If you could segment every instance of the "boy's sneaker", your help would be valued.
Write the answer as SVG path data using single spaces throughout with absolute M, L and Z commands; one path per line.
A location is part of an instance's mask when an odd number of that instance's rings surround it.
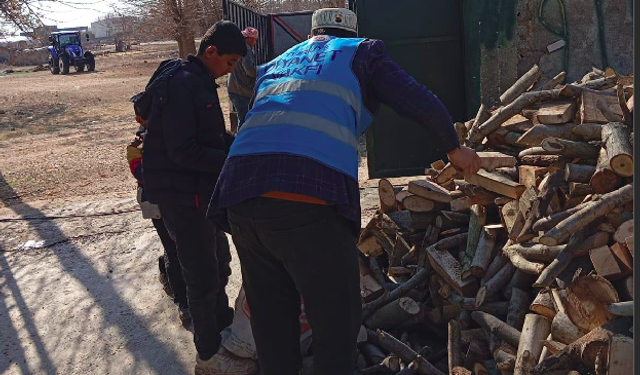
M 257 361 L 251 359 L 238 357 L 227 350 L 223 347 L 221 345 L 219 351 L 207 361 L 202 361 L 197 354 L 196 357 L 195 375 L 254 375 L 258 370 L 258 366 Z

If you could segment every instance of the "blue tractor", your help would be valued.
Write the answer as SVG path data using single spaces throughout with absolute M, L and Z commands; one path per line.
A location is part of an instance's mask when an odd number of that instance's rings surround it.
M 95 56 L 89 51 L 84 51 L 81 44 L 80 32 L 54 32 L 49 37 L 49 41 L 52 45 L 48 47 L 49 53 L 49 68 L 52 74 L 68 74 L 72 64 L 77 72 L 83 72 L 85 68 L 89 71 L 95 71 Z M 86 39 L 89 40 L 88 34 Z

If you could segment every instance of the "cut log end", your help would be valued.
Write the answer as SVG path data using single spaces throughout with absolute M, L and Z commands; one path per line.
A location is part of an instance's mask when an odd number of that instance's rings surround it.
M 613 171 L 617 174 L 623 177 L 629 177 L 633 176 L 633 159 L 631 155 L 622 154 L 614 156 L 610 160 L 610 165 Z

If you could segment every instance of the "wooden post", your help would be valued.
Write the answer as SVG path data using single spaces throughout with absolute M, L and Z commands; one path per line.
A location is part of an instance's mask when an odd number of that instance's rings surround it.
M 514 370 L 514 375 L 525 375 L 530 373 L 537 364 L 543 348 L 542 341 L 549 335 L 551 328 L 551 322 L 548 318 L 535 314 L 527 314 L 525 319 L 516 357 L 516 362 Z

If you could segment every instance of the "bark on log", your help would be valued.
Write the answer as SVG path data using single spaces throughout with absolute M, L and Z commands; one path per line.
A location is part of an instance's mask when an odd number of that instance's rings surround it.
M 546 213 L 550 203 L 557 191 L 562 180 L 563 171 L 558 170 L 548 175 L 541 184 L 540 191 L 532 204 L 531 209 L 526 219 L 522 229 L 515 242 L 520 243 L 531 239 L 531 230 L 534 223 Z
M 617 107 L 615 111 L 606 103 L 610 100 L 603 98 L 596 98 L 596 107 L 604 117 L 607 120 L 602 122 L 622 122 L 623 118 L 621 114 L 616 113 Z M 588 120 L 591 121 L 597 122 L 599 121 L 592 119 Z
M 587 237 L 590 228 L 585 227 L 572 235 L 568 243 L 543 271 L 533 285 L 535 287 L 549 287 L 561 273 L 569 264 L 574 257 L 586 255 L 591 249 L 606 245 L 610 236 L 604 232 L 599 232 L 591 236 Z
M 516 115 L 504 123 L 500 127 L 510 132 L 523 133 L 529 130 L 534 126 L 533 121 L 521 115 Z
M 470 270 L 471 274 L 477 277 L 483 277 L 487 268 L 491 262 L 498 234 L 503 227 L 502 225 L 488 225 L 483 228 L 471 265 Z M 464 270 L 463 272 L 463 279 L 464 277 Z
M 551 229 L 559 223 L 574 214 L 578 212 L 582 209 L 586 207 L 586 203 L 584 203 L 560 212 L 552 214 L 548 216 L 541 218 L 535 222 L 532 228 L 535 232 L 542 231 L 546 231 Z
M 521 336 L 520 331 L 508 325 L 494 316 L 480 311 L 474 311 L 472 314 L 472 319 L 483 328 L 489 331 L 490 333 L 503 340 L 508 344 L 517 347 Z
M 415 181 L 409 181 L 408 188 L 411 193 L 422 197 L 431 200 L 439 202 L 447 203 L 451 202 L 452 198 L 452 193 L 435 183 L 424 180 L 419 180 Z
M 500 101 L 503 106 L 507 105 L 514 101 L 537 81 L 540 77 L 542 73 L 540 69 L 536 63 L 530 70 L 523 75 L 508 89 L 500 96 Z
M 389 287 L 387 283 L 387 280 L 378 263 L 376 258 L 374 257 L 370 257 L 369 260 L 369 267 L 371 270 L 376 280 L 382 287 L 385 291 L 389 291 Z
M 565 168 L 564 180 L 568 182 L 589 183 L 596 169 L 594 166 L 579 164 L 568 163 Z
M 549 335 L 551 328 L 551 322 L 548 318 L 534 314 L 527 314 L 525 319 L 516 357 L 516 362 L 514 370 L 514 375 L 522 375 L 529 374 L 537 364 L 543 348 L 542 341 Z
M 520 158 L 520 160 L 523 165 L 527 165 L 545 167 L 556 166 L 560 167 L 565 164 L 571 161 L 571 159 L 558 155 L 550 155 L 541 154 L 537 155 L 525 155 Z
M 621 179 L 618 175 L 614 173 L 610 166 L 610 161 L 606 148 L 601 148 L 599 155 L 596 170 L 590 181 L 590 184 L 594 192 L 598 194 L 602 194 L 610 192 L 618 188 L 621 183 Z
M 448 340 L 447 344 L 448 358 L 448 366 L 450 370 L 450 374 L 452 374 L 454 367 L 461 366 L 463 365 L 462 349 L 461 336 L 461 330 L 460 325 L 456 320 L 451 320 L 448 324 Z
M 545 267 L 544 264 L 530 261 L 528 260 L 512 247 L 509 246 L 510 242 L 503 249 L 503 251 L 509 258 L 512 264 L 518 269 L 528 274 L 535 275 L 539 275 Z
M 619 226 L 614 235 L 614 240 L 619 243 L 625 243 L 625 239 L 631 236 L 633 236 L 634 227 L 634 223 L 632 219 L 627 221 L 626 221 Z
M 619 302 L 619 298 L 617 292 L 611 283 L 602 277 L 595 275 L 589 275 L 578 279 L 569 285 L 562 299 L 563 304 L 570 319 L 576 326 L 585 332 L 589 332 L 594 329 L 613 319 L 613 315 L 607 310 L 606 306 L 611 303 Z
M 634 316 L 633 311 L 634 305 L 633 301 L 627 301 L 625 302 L 612 303 L 607 306 L 608 311 L 615 315 L 619 316 L 632 317 Z
M 589 123 L 577 124 L 572 130 L 572 133 L 576 134 L 586 141 L 601 140 L 602 124 Z
M 507 314 L 506 323 L 510 326 L 516 329 L 521 330 L 523 325 L 525 316 L 527 312 L 527 307 L 530 301 L 530 297 L 528 293 L 523 290 L 519 288 L 513 288 L 512 291 Z
M 616 335 L 612 337 L 609 348 L 609 357 L 606 362 L 608 365 L 608 375 L 624 375 L 633 373 L 634 367 L 633 359 L 634 355 L 634 340 L 629 337 L 621 335 Z
M 541 147 L 531 147 L 533 148 L 529 148 L 522 151 L 518 154 L 518 158 L 522 159 L 523 158 L 527 156 L 546 155 L 552 154 L 551 153 Z M 562 155 L 558 155 L 556 156 L 560 156 Z
M 567 73 L 563 71 L 551 79 L 548 80 L 544 82 L 540 82 L 535 86 L 533 90 L 548 90 L 556 88 L 556 86 L 561 84 L 565 81 L 567 74 Z
M 527 289 L 528 290 L 535 279 L 535 276 L 527 273 L 519 269 L 517 269 L 514 274 L 512 278 L 505 288 L 503 288 L 503 293 L 506 298 L 509 299 L 511 298 L 513 288 Z
M 600 217 L 605 215 L 617 206 L 623 206 L 633 200 L 633 185 L 627 185 L 615 191 L 604 195 L 597 201 L 589 203 L 587 206 L 558 224 L 552 229 L 547 232 L 540 239 L 540 243 L 550 246 L 554 246 L 566 241 L 571 234 L 588 225 Z
M 563 350 L 566 346 L 567 345 L 560 342 L 551 340 L 544 340 L 543 343 L 544 347 L 549 350 L 548 351 L 550 355 L 554 355 L 559 352 Z M 539 363 L 544 359 L 547 359 L 541 357 L 541 361 Z
M 418 285 L 427 280 L 430 271 L 427 267 L 420 270 L 406 282 L 392 291 L 369 303 L 365 304 L 362 309 L 362 316 L 363 320 L 367 319 L 372 314 L 379 308 L 406 295 Z
M 530 306 L 530 310 L 538 314 L 546 317 L 551 320 L 555 317 L 556 313 L 555 304 L 554 306 L 553 298 L 549 289 L 542 289 L 538 294 Z
M 467 262 L 463 262 L 462 267 L 462 279 L 465 280 L 471 276 L 471 263 L 475 254 L 486 220 L 487 213 L 484 207 L 477 204 L 471 207 L 471 212 L 470 216 L 466 250 L 466 256 Z
M 599 153 L 599 148 L 591 145 L 587 143 L 574 141 L 552 137 L 547 137 L 542 144 L 542 148 L 548 153 L 574 158 L 591 159 L 597 158 Z
M 456 212 L 443 210 L 440 213 L 453 222 L 468 223 L 470 219 L 470 215 L 465 213 Z
M 590 185 L 584 183 L 570 182 L 569 185 L 569 196 L 574 197 L 584 197 L 593 193 L 593 191 Z
M 508 283 L 513 276 L 513 274 L 515 271 L 515 267 L 509 263 L 508 263 L 490 279 L 486 283 L 486 284 L 480 287 L 476 295 L 476 303 L 478 306 L 482 306 L 488 297 L 492 296 L 498 293 L 502 287 Z
M 540 244 L 534 243 L 526 243 L 524 244 L 516 244 L 509 246 L 511 248 L 516 251 L 527 259 L 531 261 L 540 262 L 550 262 L 557 257 L 560 253 L 567 245 L 552 246 L 548 246 Z
M 509 262 L 509 258 L 503 253 L 498 253 L 493 259 L 490 264 L 487 268 L 484 275 L 481 280 L 480 284 L 481 286 L 485 285 L 488 280 L 489 280 L 498 272 Z
M 609 161 L 609 165 L 613 172 L 622 177 L 629 177 L 633 175 L 633 150 L 629 142 L 630 134 L 630 129 L 622 123 L 611 123 L 604 126 L 602 130 L 602 139 L 605 144 Z
M 390 330 L 395 328 L 416 315 L 420 312 L 420 307 L 414 300 L 408 297 L 403 297 L 386 305 L 379 309 L 374 313 L 365 321 L 365 325 L 370 328 L 377 328 L 385 330 Z
M 627 101 L 623 90 L 623 86 L 620 84 L 618 84 L 616 92 L 617 93 L 618 103 L 622 111 L 623 123 L 628 126 L 633 126 L 632 121 L 632 116 L 629 108 L 627 105 Z
M 533 92 L 523 94 L 510 104 L 503 107 L 498 110 L 487 120 L 476 128 L 472 128 L 468 136 L 467 143 L 473 147 L 479 144 L 483 138 L 498 129 L 503 123 L 522 111 L 524 109 L 538 103 L 556 99 L 560 97 L 560 90 L 545 90 Z
M 358 349 L 365 359 L 369 365 L 373 365 L 381 363 L 386 357 L 384 353 L 375 345 L 371 343 L 367 342 L 363 342 L 358 345 Z
M 381 179 L 378 185 L 378 189 L 380 205 L 380 212 L 385 213 L 394 212 L 398 210 L 396 195 L 393 186 L 389 181 L 385 179 Z
M 383 331 L 378 331 L 377 336 L 377 340 L 383 348 L 395 354 L 402 359 L 402 362 L 409 363 L 416 361 L 418 365 L 418 373 L 425 375 L 445 375 L 437 369 L 429 362 L 414 351 L 409 347 L 389 334 Z
M 405 209 L 414 212 L 423 213 L 427 213 L 441 210 L 447 206 L 446 204 L 427 199 L 417 195 L 412 195 L 405 198 L 402 202 Z

